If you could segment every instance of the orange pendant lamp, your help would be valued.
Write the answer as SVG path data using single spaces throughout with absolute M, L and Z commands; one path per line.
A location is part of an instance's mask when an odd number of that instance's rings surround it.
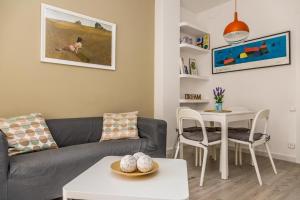
M 234 21 L 228 24 L 225 29 L 223 35 L 226 42 L 230 44 L 237 44 L 243 42 L 248 38 L 249 34 L 249 28 L 247 24 L 242 21 L 239 21 L 238 19 L 237 6 L 237 0 L 235 0 L 235 6 Z

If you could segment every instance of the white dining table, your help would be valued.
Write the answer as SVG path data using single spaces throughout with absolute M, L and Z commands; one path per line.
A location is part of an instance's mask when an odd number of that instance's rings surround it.
M 255 111 L 242 110 L 238 110 L 234 111 L 234 110 L 230 112 L 215 112 L 199 111 L 204 121 L 215 122 L 219 122 L 221 126 L 221 138 L 220 159 L 220 166 L 221 178 L 224 179 L 228 179 L 229 172 L 228 165 L 228 124 L 231 122 L 241 121 L 254 119 L 255 115 Z

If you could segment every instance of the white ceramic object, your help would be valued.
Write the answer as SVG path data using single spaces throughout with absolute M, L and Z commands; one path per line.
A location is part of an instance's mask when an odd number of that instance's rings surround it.
M 138 152 L 133 155 L 134 156 L 137 161 L 140 157 L 146 155 L 142 152 Z
M 137 161 L 137 167 L 140 172 L 147 172 L 152 170 L 153 166 L 153 161 L 151 157 L 147 155 L 144 155 L 140 157 Z
M 136 171 L 137 167 L 137 163 L 136 159 L 132 156 L 131 155 L 127 155 L 123 157 L 122 158 L 120 162 L 120 167 L 121 171 L 129 173 L 132 172 Z

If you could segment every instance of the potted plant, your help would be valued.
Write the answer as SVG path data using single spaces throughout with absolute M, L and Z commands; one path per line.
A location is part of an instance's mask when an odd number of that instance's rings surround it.
M 213 90 L 215 102 L 215 109 L 217 112 L 221 112 L 223 108 L 223 101 L 225 89 L 224 89 L 221 87 L 217 87 Z

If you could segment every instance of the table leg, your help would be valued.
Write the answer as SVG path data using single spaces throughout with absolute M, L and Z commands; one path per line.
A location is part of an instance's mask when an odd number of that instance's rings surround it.
M 221 178 L 224 179 L 228 179 L 228 125 L 226 120 L 225 120 L 221 122 L 221 139 L 220 162 L 220 166 Z

